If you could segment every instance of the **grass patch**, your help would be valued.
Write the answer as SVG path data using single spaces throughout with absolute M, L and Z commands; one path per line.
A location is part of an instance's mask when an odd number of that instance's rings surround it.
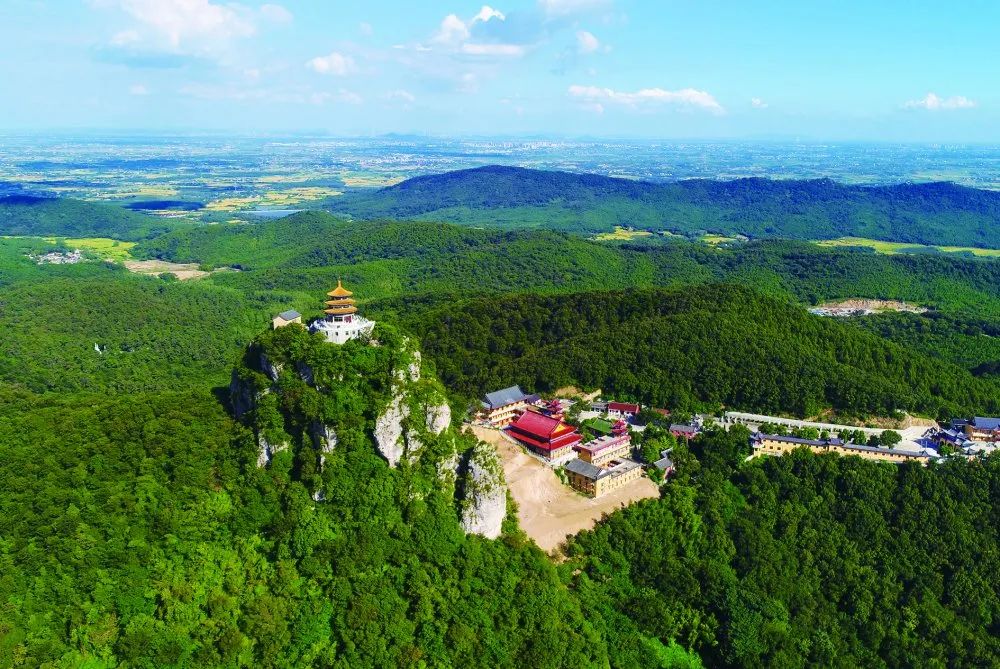
M 890 255 L 897 254 L 937 252 L 944 253 L 959 253 L 970 254 L 980 257 L 1000 257 L 1000 249 L 990 249 L 956 246 L 942 246 L 892 242 L 856 237 L 845 237 L 837 239 L 818 241 L 818 245 L 828 247 L 864 247 L 871 248 L 877 252 Z
M 638 238 L 652 236 L 653 233 L 645 230 L 633 230 L 616 225 L 613 232 L 600 233 L 594 236 L 593 240 L 600 241 L 629 241 Z

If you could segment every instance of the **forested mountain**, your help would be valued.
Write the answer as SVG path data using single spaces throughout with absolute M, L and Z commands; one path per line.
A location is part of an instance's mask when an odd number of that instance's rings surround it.
M 422 341 L 425 369 L 443 380 L 456 408 L 481 391 L 516 382 L 536 391 L 574 383 L 672 408 L 729 405 L 805 415 L 830 406 L 844 413 L 875 414 L 905 408 L 932 415 L 1000 412 L 1000 379 L 986 368 L 1000 357 L 992 338 L 1000 332 L 1000 262 L 925 256 L 892 256 L 769 239 L 720 249 L 676 239 L 657 244 L 608 245 L 552 230 L 512 230 L 398 221 L 347 222 L 324 213 L 308 212 L 277 221 L 186 228 L 140 242 L 134 254 L 242 268 L 193 281 L 135 275 L 107 262 L 36 265 L 41 239 L 0 239 L 0 597 L 0 666 L 252 666 L 687 667 L 712 666 L 994 666 L 999 659 L 998 461 L 917 468 L 801 454 L 746 463 L 747 433 L 713 433 L 674 454 L 680 472 L 659 498 L 613 514 L 569 545 L 566 562 L 553 561 L 532 545 L 510 516 L 498 541 L 463 534 L 454 499 L 431 485 L 427 466 L 390 468 L 372 444 L 373 417 L 387 397 L 387 347 L 328 350 L 291 329 L 262 334 L 273 314 L 291 307 L 318 316 L 322 296 L 343 275 L 365 313 Z M 245 426 L 234 420 L 227 386 L 233 366 L 244 373 L 246 345 L 256 337 L 280 369 Z M 936 307 L 931 314 L 842 321 L 810 316 L 802 306 L 834 297 L 899 298 Z M 341 423 L 338 444 L 320 472 L 304 438 L 316 415 Z M 329 394 L 318 398 L 301 377 L 298 361 L 326 360 Z M 258 469 L 256 431 L 292 445 L 270 468 Z M 320 480 L 325 500 L 313 498 Z
M 423 337 L 425 352 L 432 357 L 445 384 L 474 398 L 488 389 L 515 384 L 548 391 L 568 385 L 602 389 L 614 396 L 682 409 L 720 406 L 764 412 L 790 412 L 809 417 L 829 408 L 858 415 L 906 410 L 941 416 L 1000 411 L 1000 383 L 977 379 L 961 368 L 923 356 L 834 320 L 815 318 L 796 308 L 741 287 L 710 285 L 681 290 L 578 293 L 553 297 L 522 295 L 479 299 L 422 313 L 409 323 Z
M 130 241 L 152 237 L 177 227 L 176 223 L 143 215 L 121 207 L 62 198 L 47 198 L 23 195 L 0 196 L 0 235 L 76 237 L 107 237 Z
M 1000 527 L 1000 457 L 984 462 L 951 462 L 943 466 L 893 465 L 805 452 L 743 464 L 747 433 L 742 427 L 731 432 L 713 431 L 692 442 L 692 454 L 681 454 L 680 477 L 666 488 L 661 499 L 640 504 L 608 517 L 593 532 L 584 532 L 572 542 L 566 569 L 579 571 L 573 587 L 604 615 L 634 622 L 645 634 L 670 636 L 694 647 L 710 667 L 992 667 L 1000 665 Z
M 751 178 L 728 181 L 694 180 L 657 184 L 592 175 L 493 166 L 414 178 L 372 193 L 354 193 L 335 203 L 336 209 L 359 218 L 402 218 L 509 227 L 541 227 L 580 232 L 606 231 L 617 225 L 685 233 L 705 231 L 762 238 L 825 239 L 851 236 L 901 242 L 1000 248 L 1000 193 L 941 183 L 859 186 L 840 184 L 830 180 L 775 180 Z

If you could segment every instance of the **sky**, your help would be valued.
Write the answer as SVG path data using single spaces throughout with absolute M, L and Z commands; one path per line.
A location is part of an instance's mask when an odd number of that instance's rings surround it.
M 859 140 L 901 142 L 1000 142 L 1000 39 L 1000 3 L 993 1 L 841 0 L 490 0 L 490 4 L 460 0 L 277 0 L 265 3 L 212 0 L 0 0 L 0 130 L 94 129 L 260 133 L 319 133 L 348 136 L 405 133 L 457 136 Z

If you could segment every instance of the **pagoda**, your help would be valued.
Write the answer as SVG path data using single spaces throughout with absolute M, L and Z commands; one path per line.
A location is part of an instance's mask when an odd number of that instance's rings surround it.
M 343 287 L 342 282 L 339 278 L 336 288 L 327 293 L 324 308 L 325 317 L 313 322 L 310 327 L 310 331 L 323 333 L 328 342 L 342 344 L 349 340 L 370 335 L 376 323 L 359 315 L 352 292 Z

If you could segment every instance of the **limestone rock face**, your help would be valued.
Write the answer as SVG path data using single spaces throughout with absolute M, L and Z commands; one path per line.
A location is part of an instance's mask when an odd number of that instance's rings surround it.
M 257 439 L 258 443 L 258 458 L 257 463 L 258 467 L 263 467 L 270 463 L 275 454 L 286 450 L 290 445 L 286 443 L 272 444 L 262 435 L 259 435 Z
M 435 435 L 439 435 L 450 426 L 451 420 L 451 409 L 447 402 L 440 403 L 442 404 L 428 406 L 426 410 L 426 429 L 431 433 Z
M 469 453 L 462 481 L 463 494 L 461 520 L 461 525 L 466 534 L 477 534 L 490 539 L 494 539 L 500 536 L 503 522 L 507 515 L 506 500 L 506 487 L 504 482 L 502 466 L 493 447 L 481 442 Z
M 404 428 L 403 421 L 409 417 L 410 409 L 404 402 L 404 396 L 401 392 L 397 392 L 384 412 L 377 418 L 373 434 L 380 452 L 392 467 L 397 466 L 406 449 L 406 445 L 403 440 Z
M 262 372 L 265 373 L 272 382 L 277 382 L 283 366 L 272 363 L 264 351 L 261 351 L 259 358 L 259 365 Z
M 310 435 L 316 448 L 320 451 L 319 459 L 320 467 L 320 471 L 325 466 L 326 456 L 334 451 L 338 442 L 337 434 L 334 428 L 314 420 L 310 427 Z

